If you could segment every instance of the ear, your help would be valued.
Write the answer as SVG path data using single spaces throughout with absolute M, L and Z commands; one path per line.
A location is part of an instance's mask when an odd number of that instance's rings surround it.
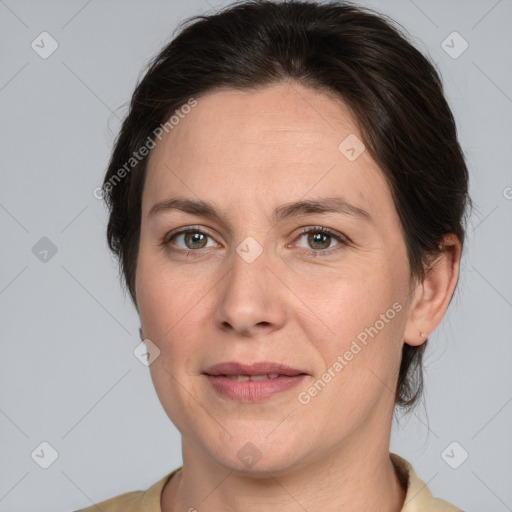
M 418 346 L 424 343 L 429 335 L 440 323 L 445 313 L 455 289 L 458 280 L 461 251 L 461 244 L 455 234 L 446 234 L 440 245 L 441 253 L 431 262 L 426 270 L 426 274 L 422 282 L 418 283 L 413 290 L 413 298 L 410 304 L 404 337 L 404 342 L 412 346 Z

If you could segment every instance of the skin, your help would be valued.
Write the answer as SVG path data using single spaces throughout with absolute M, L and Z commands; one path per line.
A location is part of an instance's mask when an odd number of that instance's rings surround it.
M 200 511 L 366 511 L 398 512 L 402 509 L 405 496 L 388 454 L 394 400 L 403 343 L 419 346 L 441 321 L 457 283 L 461 244 L 454 235 L 446 236 L 439 256 L 423 282 L 411 281 L 400 223 L 384 176 L 366 150 L 352 162 L 337 148 L 350 133 L 362 139 L 349 109 L 338 99 L 289 81 L 256 92 L 228 90 L 207 94 L 151 151 L 143 193 L 141 232 L 136 278 L 136 298 L 142 334 L 156 345 L 161 353 L 150 366 L 152 380 L 164 410 L 182 435 L 183 468 L 165 485 L 161 502 L 163 512 L 196 509 Z M 245 362 L 270 361 L 287 364 L 308 374 L 304 384 L 259 403 L 241 403 L 216 394 L 203 374 L 210 365 L 233 360 Z M 358 334 L 371 326 L 397 302 L 403 307 L 308 404 L 299 403 L 297 395 L 317 381 L 349 347 Z M 335 195 L 369 212 L 373 221 L 338 213 L 311 213 L 274 222 L 271 217 L 276 206 L 305 199 L 320 199 Z M 176 197 L 212 202 L 221 220 L 173 209 L 149 216 L 150 208 L 157 202 Z M 255 238 L 263 252 L 250 264 L 235 251 L 246 237 Z M 348 238 L 346 245 L 331 237 L 310 240 L 299 228 L 322 226 Z M 169 241 L 170 232 L 197 225 L 209 235 L 202 243 L 179 236 Z M 262 457 L 248 469 L 237 456 L 237 452 L 250 441 Z M 188 257 L 177 250 L 193 252 Z

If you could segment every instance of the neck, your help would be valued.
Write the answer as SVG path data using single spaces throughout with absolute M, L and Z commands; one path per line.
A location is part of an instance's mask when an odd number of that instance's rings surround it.
M 279 510 L 283 512 L 295 512 L 299 510 L 321 510 L 325 512 L 366 512 L 371 509 L 383 512 L 401 512 L 407 491 L 402 486 L 389 456 L 389 436 L 385 443 L 367 442 L 383 437 L 369 436 L 367 432 L 359 432 L 358 439 L 346 439 L 342 446 L 331 449 L 329 453 L 319 455 L 317 459 L 289 468 L 285 471 L 260 474 L 256 477 L 242 475 L 224 468 L 196 449 L 193 445 L 183 438 L 183 467 L 167 484 L 162 494 L 162 512 L 174 512 L 180 510 L 210 512 L 221 510 L 232 512 L 262 512 Z

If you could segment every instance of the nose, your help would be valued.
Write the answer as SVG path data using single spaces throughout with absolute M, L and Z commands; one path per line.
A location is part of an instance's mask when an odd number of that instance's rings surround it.
M 270 258 L 263 251 L 254 261 L 246 260 L 235 251 L 233 254 L 231 267 L 224 279 L 219 282 L 217 289 L 217 304 L 214 315 L 217 327 L 223 331 L 247 337 L 251 337 L 272 332 L 280 328 L 284 325 L 286 317 L 286 289 L 276 276 L 271 266 Z

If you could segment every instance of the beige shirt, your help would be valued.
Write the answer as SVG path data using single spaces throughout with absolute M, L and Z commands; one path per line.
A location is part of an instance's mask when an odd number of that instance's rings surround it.
M 416 474 L 409 462 L 394 453 L 390 453 L 390 457 L 407 489 L 404 505 L 400 512 L 462 512 L 462 510 L 441 499 L 434 498 L 426 485 Z M 161 512 L 161 506 L 160 501 L 163 488 L 168 480 L 182 468 L 180 467 L 165 476 L 145 491 L 133 491 L 109 499 L 76 512 L 96 512 L 100 510 L 104 512 Z

